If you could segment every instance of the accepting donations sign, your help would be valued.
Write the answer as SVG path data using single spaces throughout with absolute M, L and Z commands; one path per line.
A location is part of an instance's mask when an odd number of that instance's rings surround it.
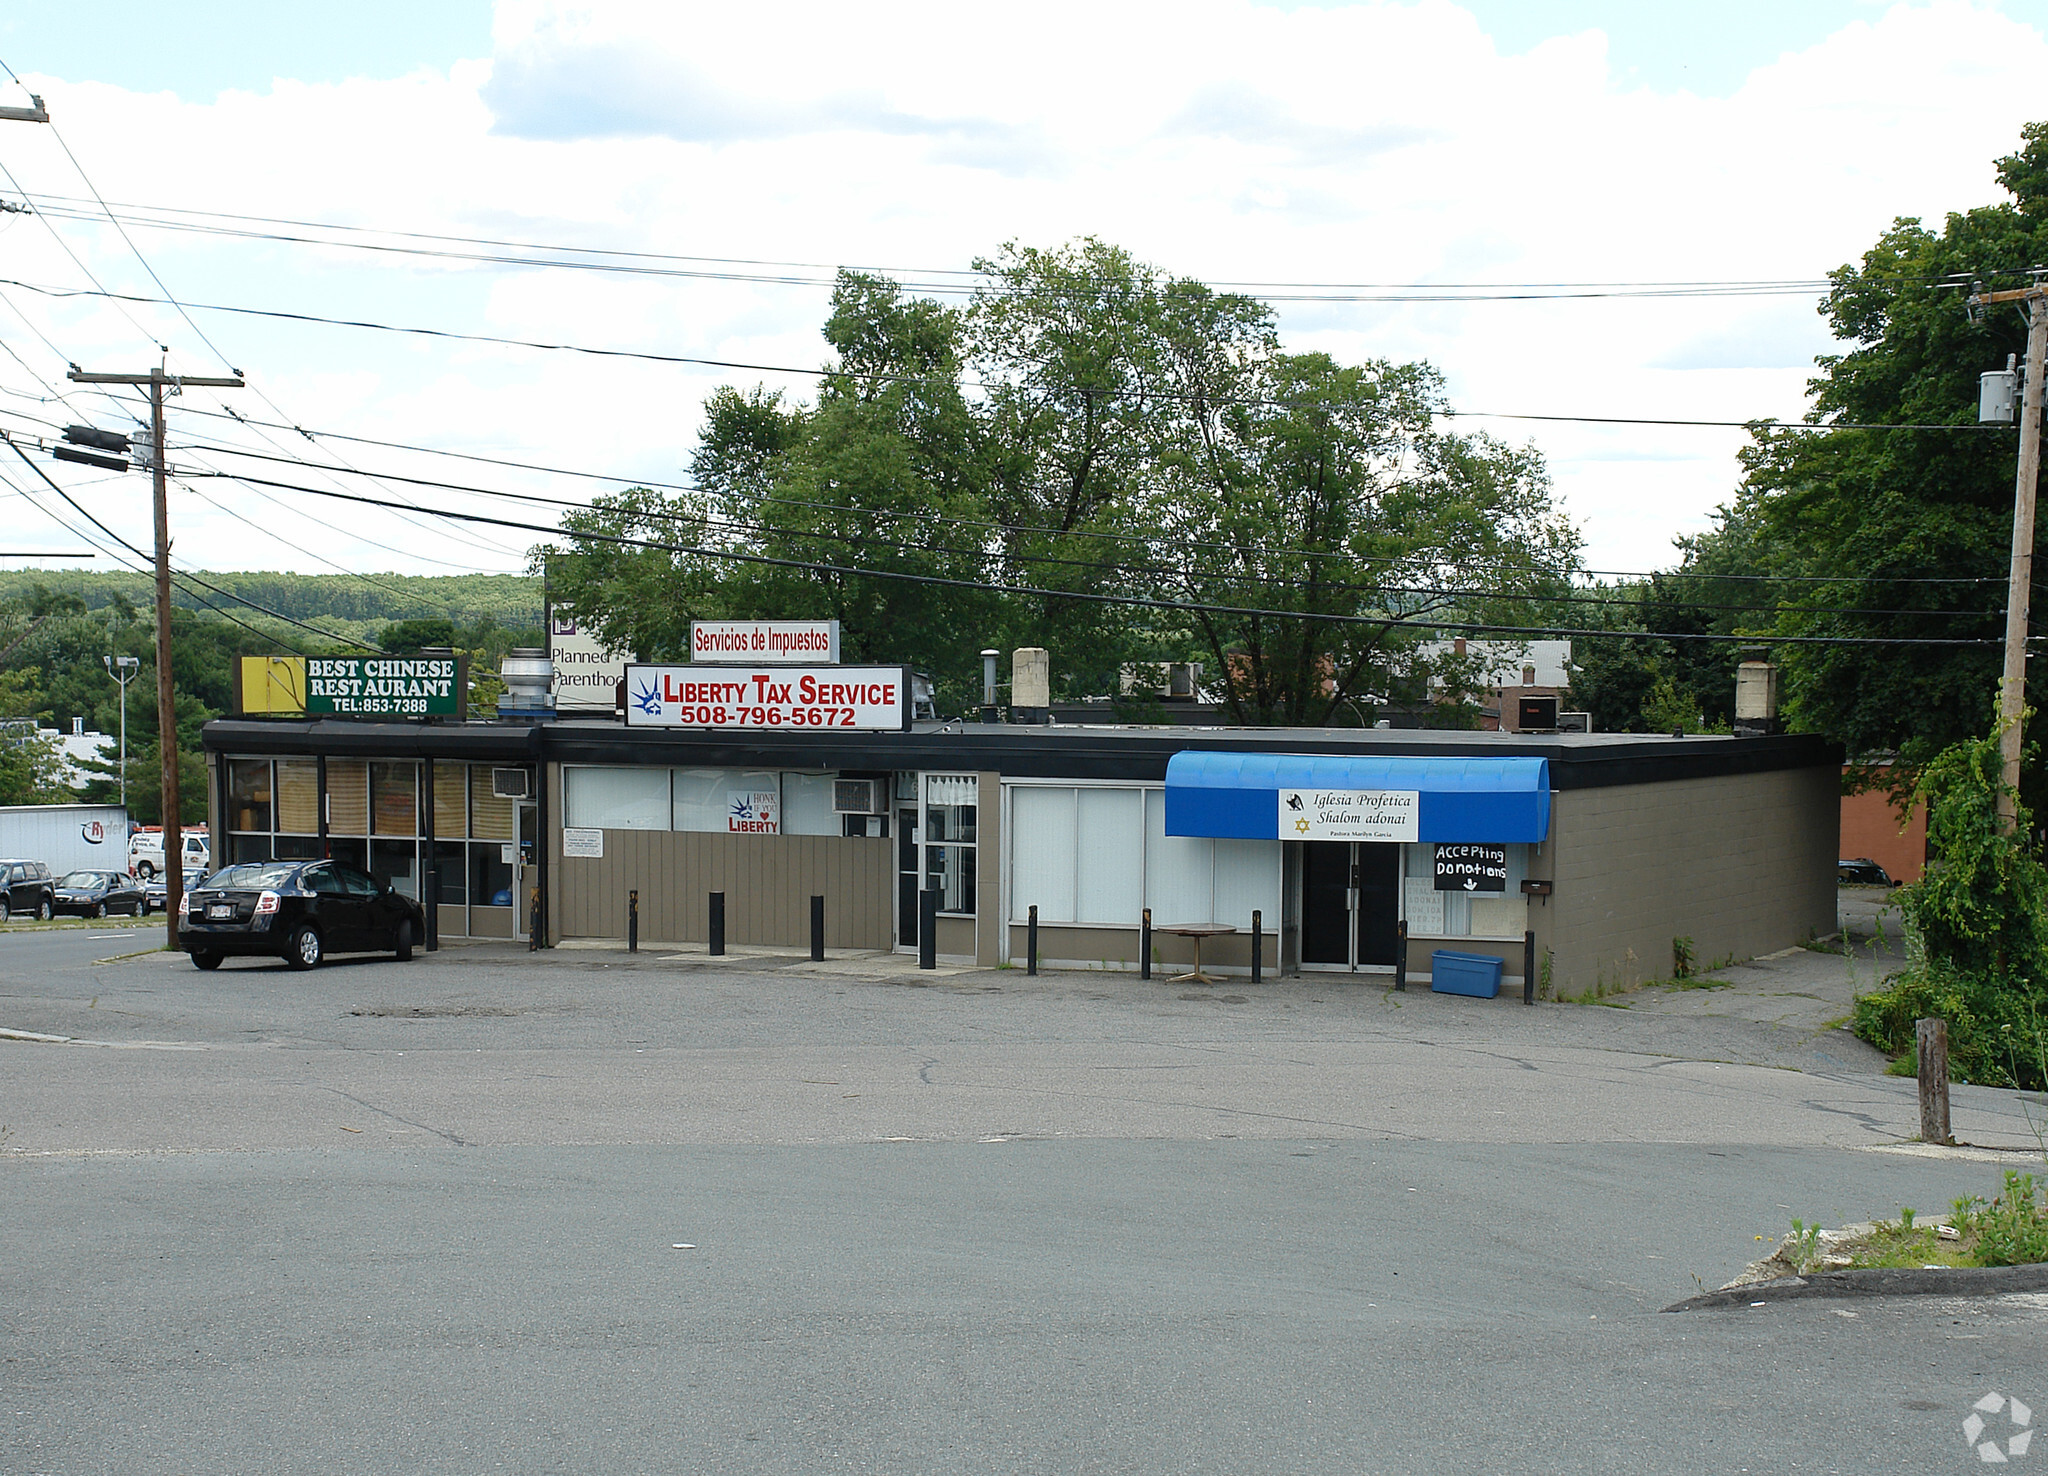
M 466 694 L 466 659 L 457 656 L 330 657 L 241 657 L 235 665 L 236 706 L 239 713 L 351 717 L 460 717 Z
M 818 729 L 900 731 L 910 726 L 909 669 L 905 667 L 797 666 L 717 666 L 703 663 L 686 665 L 630 665 L 627 669 L 627 726 L 717 729 Z

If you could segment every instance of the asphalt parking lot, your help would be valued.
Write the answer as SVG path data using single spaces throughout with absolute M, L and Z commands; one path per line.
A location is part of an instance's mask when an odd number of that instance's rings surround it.
M 347 1470 L 1424 1471 L 1450 1464 L 1534 1470 L 1926 1470 L 1968 1456 L 1960 1421 L 1990 1387 L 2037 1403 L 2042 1300 L 1791 1305 L 1669 1316 L 1658 1309 L 1733 1274 L 1796 1216 L 1839 1223 L 1995 1188 L 1998 1156 L 1916 1149 L 1914 1090 L 1836 1028 L 1732 1004 L 1720 1015 L 1460 999 L 1315 978 L 1198 989 L 1120 975 L 961 971 L 925 978 L 890 961 L 729 960 L 465 945 L 413 960 L 343 959 L 306 975 L 250 960 L 205 975 L 129 930 L 0 935 L 0 1218 L 5 1470 Z M 1958 1134 L 1994 1148 L 2033 1145 L 2030 1102 L 1959 1088 Z

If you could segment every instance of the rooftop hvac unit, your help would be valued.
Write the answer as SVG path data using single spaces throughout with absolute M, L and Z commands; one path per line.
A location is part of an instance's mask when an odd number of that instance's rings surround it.
M 1559 712 L 1558 717 L 1558 731 L 1565 732 L 1591 733 L 1590 713 L 1581 711 L 1576 712 Z
M 833 810 L 838 814 L 872 815 L 884 813 L 884 800 L 881 781 L 873 779 L 835 779 L 833 789 Z
M 492 768 L 492 793 L 495 798 L 522 800 L 530 797 L 531 777 L 528 770 L 521 768 Z

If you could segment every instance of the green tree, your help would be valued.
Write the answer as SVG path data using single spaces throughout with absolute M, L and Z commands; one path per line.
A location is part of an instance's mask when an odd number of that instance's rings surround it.
M 2008 287 L 2048 256 L 2048 124 L 2025 127 L 2022 148 L 1997 165 L 2009 201 L 1949 215 L 1938 232 L 1911 218 L 1896 221 L 1858 263 L 1837 268 L 1821 310 L 1846 348 L 1820 360 L 1809 421 L 1949 427 L 1944 429 L 1802 431 L 1759 426 L 1743 456 L 1744 485 L 1702 550 L 1729 554 L 1749 571 L 1806 581 L 1784 584 L 1770 631 L 1780 636 L 1995 638 L 2001 635 L 2017 437 L 1976 428 L 1978 376 L 2023 351 L 2024 325 L 2009 307 L 1972 317 L 1963 300 L 1972 282 Z M 1789 722 L 1839 738 L 1854 756 L 1897 751 L 1908 771 L 1969 736 L 1985 690 L 1996 683 L 2001 658 L 1997 646 L 1778 646 Z M 2023 787 L 2038 788 L 2038 764 Z

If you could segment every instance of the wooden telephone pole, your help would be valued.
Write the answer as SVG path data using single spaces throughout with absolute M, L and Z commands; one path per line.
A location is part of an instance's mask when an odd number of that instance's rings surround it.
M 246 383 L 238 373 L 232 377 L 171 376 L 161 367 L 144 374 L 86 373 L 73 364 L 66 377 L 80 384 L 148 386 L 152 410 L 152 463 L 155 542 L 156 646 L 161 794 L 168 940 L 171 948 L 178 948 L 183 907 L 182 828 L 180 814 L 177 731 L 171 656 L 171 593 L 165 452 L 165 394 L 181 392 L 183 385 L 238 389 Z
M 2026 682 L 2026 649 L 2030 612 L 2031 572 L 2035 540 L 2035 509 L 2040 460 L 2044 381 L 2044 365 L 2048 365 L 2048 285 L 2038 280 L 2027 288 L 1975 293 L 1969 300 L 1972 306 L 2020 303 L 2029 323 L 2016 485 L 2004 661 L 2000 700 L 2002 783 L 1997 802 L 1998 828 L 2009 832 L 2014 825 L 2019 784 Z

